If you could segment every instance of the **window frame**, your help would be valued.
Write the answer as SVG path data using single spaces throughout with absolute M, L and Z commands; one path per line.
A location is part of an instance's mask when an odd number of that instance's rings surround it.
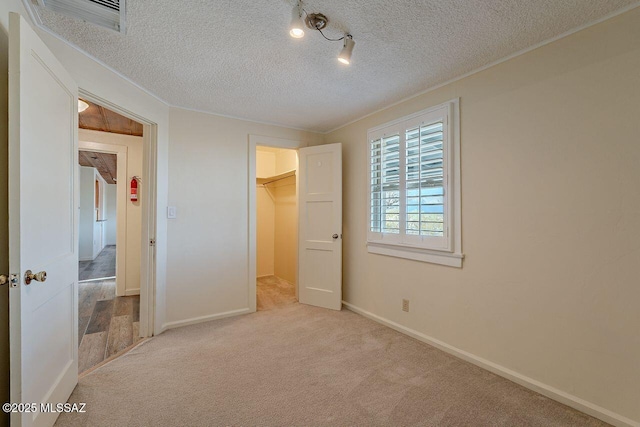
M 367 174 L 367 252 L 457 267 L 462 267 L 461 234 L 460 150 L 459 97 L 446 102 L 367 130 Z M 417 236 L 406 233 L 407 204 L 406 187 L 406 132 L 420 126 L 438 122 L 441 118 L 443 122 L 443 202 L 444 236 Z M 372 212 L 371 163 L 372 157 L 371 143 L 375 140 L 396 135 L 400 135 L 399 152 L 399 234 L 371 231 Z

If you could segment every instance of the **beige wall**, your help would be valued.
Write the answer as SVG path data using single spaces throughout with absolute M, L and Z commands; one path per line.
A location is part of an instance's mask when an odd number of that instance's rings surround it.
M 257 277 L 274 275 L 274 256 L 275 234 L 275 207 L 274 198 L 267 188 L 259 184 L 256 188 L 256 203 L 257 207 L 256 224 L 256 243 L 257 247 L 256 258 L 256 273 Z
M 256 146 L 256 177 L 261 178 L 282 174 L 293 170 L 297 170 L 297 150 L 279 148 L 264 146 Z
M 256 178 L 265 178 L 276 175 L 276 151 L 267 147 L 257 147 L 256 152 Z
M 292 176 L 276 182 L 271 185 L 274 194 L 275 206 L 274 229 L 275 227 L 274 240 L 274 269 L 275 275 L 292 283 L 296 284 L 297 280 L 298 240 L 297 242 L 298 220 L 296 190 L 296 177 Z M 289 153 L 296 157 L 296 151 L 288 150 Z M 295 161 L 292 168 L 295 169 Z
M 275 255 L 274 264 L 275 275 L 297 285 L 298 251 L 298 213 L 296 183 L 296 177 L 292 176 L 274 183 L 275 202 L 275 232 L 274 251 Z M 298 169 L 298 159 L 297 150 L 285 149 L 279 149 L 276 154 L 276 172 L 279 174 Z
M 171 159 L 169 197 L 170 203 L 178 208 L 179 217 L 170 222 L 168 230 L 170 243 L 167 264 L 167 327 L 213 318 L 249 309 L 249 296 L 248 201 L 248 135 L 262 135 L 311 143 L 323 141 L 322 135 L 173 108 L 170 115 L 171 144 L 169 153 Z
M 142 230 L 141 226 L 142 218 L 141 200 L 145 195 L 145 183 L 140 183 L 138 190 L 139 198 L 138 202 L 130 202 L 129 197 L 130 180 L 134 176 L 143 176 L 143 138 L 134 136 L 79 129 L 79 141 L 103 144 L 110 146 L 127 146 L 127 168 L 126 175 L 127 179 L 125 183 L 118 183 L 127 187 L 123 199 L 119 200 L 118 208 L 125 209 L 124 217 L 126 218 L 124 226 L 126 230 L 126 243 L 124 248 L 117 247 L 119 258 L 123 250 L 125 255 L 125 287 L 117 293 L 124 295 L 136 295 L 140 293 L 140 266 L 141 258 Z
M 275 206 L 273 194 L 266 188 L 262 185 L 256 185 L 256 204 L 257 208 L 256 223 L 256 273 L 257 277 L 268 276 L 274 274 L 274 256 L 275 234 Z M 265 178 L 276 175 L 276 151 L 265 147 L 257 147 L 256 152 L 256 178 Z
M 498 65 L 375 114 L 327 135 L 326 143 L 343 142 L 344 158 L 344 300 L 359 308 L 478 357 L 630 419 L 640 422 L 640 309 L 639 267 L 640 263 L 640 56 L 640 8 Z M 462 199 L 462 235 L 465 258 L 462 269 L 369 254 L 365 247 L 367 223 L 367 129 L 457 97 L 461 98 Z M 410 313 L 401 312 L 402 298 L 410 298 Z
M 276 155 L 275 162 L 275 170 L 276 174 L 281 174 L 293 170 L 297 170 L 297 151 L 289 149 L 277 149 L 275 153 Z

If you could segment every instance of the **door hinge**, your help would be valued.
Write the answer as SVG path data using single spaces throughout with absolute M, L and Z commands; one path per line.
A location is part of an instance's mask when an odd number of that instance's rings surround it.
M 150 239 L 149 245 L 152 247 L 155 247 L 156 243 L 156 239 Z

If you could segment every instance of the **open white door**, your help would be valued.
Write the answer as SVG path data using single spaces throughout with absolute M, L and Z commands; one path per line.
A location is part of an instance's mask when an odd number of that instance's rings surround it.
M 11 425 L 16 426 L 52 426 L 58 415 L 54 412 L 41 411 L 40 403 L 65 403 L 77 383 L 78 374 L 77 351 L 77 315 L 78 241 L 77 237 L 78 203 L 76 196 L 77 174 L 77 130 L 78 126 L 77 103 L 77 85 L 22 17 L 12 12 L 10 16 L 9 93 L 9 258 L 10 272 L 17 277 L 10 290 L 10 394 L 12 403 L 37 403 L 36 412 L 11 413 Z M 29 282 L 25 277 L 27 270 L 46 273 L 46 277 L 40 275 Z
M 338 310 L 341 310 L 342 290 L 342 167 L 341 144 L 337 143 L 299 149 L 299 302 L 306 304 Z

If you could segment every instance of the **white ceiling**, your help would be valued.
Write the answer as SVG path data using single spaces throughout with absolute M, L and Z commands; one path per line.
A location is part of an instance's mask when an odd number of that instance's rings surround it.
M 317 32 L 307 31 L 304 39 L 293 39 L 287 34 L 293 2 L 286 0 L 127 0 L 127 31 L 125 35 L 50 12 L 38 10 L 44 25 L 170 104 L 175 106 L 320 132 L 326 132 L 383 107 L 601 18 L 638 2 L 633 0 L 309 0 L 303 4 L 307 12 L 323 12 L 331 21 L 324 33 L 331 37 L 339 37 L 348 30 L 356 42 L 351 66 L 341 65 L 336 58 L 343 44 L 326 42 Z

